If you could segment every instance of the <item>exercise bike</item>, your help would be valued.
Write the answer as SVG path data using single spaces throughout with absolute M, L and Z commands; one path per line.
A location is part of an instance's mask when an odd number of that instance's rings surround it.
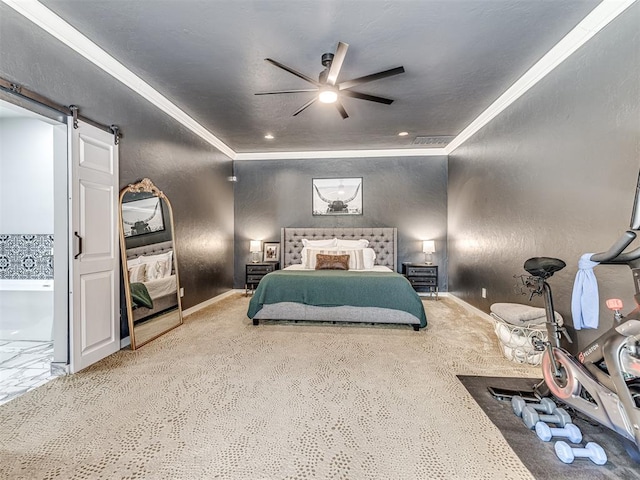
M 547 281 L 553 274 L 566 266 L 562 260 L 545 257 L 530 258 L 523 266 L 530 276 L 524 281 L 534 295 L 543 295 L 547 322 L 548 340 L 535 342 L 536 349 L 543 350 L 542 365 L 544 384 L 537 385 L 540 390 L 545 388 L 560 401 L 598 423 L 616 432 L 624 438 L 627 451 L 634 460 L 640 460 L 640 248 L 627 252 L 623 252 L 637 235 L 628 230 L 608 251 L 592 255 L 591 261 L 607 264 L 624 264 L 630 267 L 634 276 L 636 308 L 625 317 L 620 312 L 622 301 L 608 301 L 608 307 L 614 311 L 614 326 L 574 356 L 560 346 L 561 336 L 567 333 L 559 326 L 555 316 L 551 289 Z

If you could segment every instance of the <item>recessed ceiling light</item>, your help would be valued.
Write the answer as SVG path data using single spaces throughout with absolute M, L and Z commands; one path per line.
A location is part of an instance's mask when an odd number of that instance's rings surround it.
M 271 134 L 267 134 L 263 137 L 266 139 L 270 140 L 274 139 L 274 136 Z
M 399 131 L 398 136 L 407 136 L 408 134 L 408 132 L 404 131 L 400 132 Z

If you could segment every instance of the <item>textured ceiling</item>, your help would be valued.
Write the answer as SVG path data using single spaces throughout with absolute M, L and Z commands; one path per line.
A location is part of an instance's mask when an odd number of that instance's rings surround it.
M 599 2 L 595 0 L 536 1 L 490 0 L 319 1 L 167 0 L 130 1 L 112 0 L 40 0 L 47 6 L 184 110 L 237 153 L 363 149 L 412 148 L 415 136 L 457 135 L 586 16 Z M 350 117 L 344 121 L 333 106 L 316 103 L 294 118 L 292 113 L 314 96 L 310 93 L 256 96 L 256 92 L 285 89 L 308 88 L 310 84 L 263 61 L 267 56 L 315 78 L 323 68 L 320 62 L 321 54 L 334 51 L 339 40 L 350 45 L 338 82 L 403 65 L 407 73 L 363 85 L 355 90 L 396 100 L 391 106 L 346 97 L 342 102 Z M 397 136 L 400 131 L 410 132 L 406 138 Z M 272 140 L 263 139 L 268 132 L 276 137 Z

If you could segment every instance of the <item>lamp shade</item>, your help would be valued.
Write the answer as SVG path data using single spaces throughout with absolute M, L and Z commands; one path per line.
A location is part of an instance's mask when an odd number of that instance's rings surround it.
M 432 254 L 435 252 L 435 242 L 432 240 L 424 240 L 422 249 L 423 253 Z
M 262 251 L 261 242 L 262 241 L 256 240 L 251 240 L 250 243 L 250 251 L 251 253 L 260 252 Z

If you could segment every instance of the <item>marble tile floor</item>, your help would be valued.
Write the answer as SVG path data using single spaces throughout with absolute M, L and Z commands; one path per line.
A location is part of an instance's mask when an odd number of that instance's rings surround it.
M 9 401 L 47 382 L 56 377 L 51 372 L 51 362 L 53 358 L 53 343 L 36 341 L 6 341 L 0 340 L 0 405 Z

